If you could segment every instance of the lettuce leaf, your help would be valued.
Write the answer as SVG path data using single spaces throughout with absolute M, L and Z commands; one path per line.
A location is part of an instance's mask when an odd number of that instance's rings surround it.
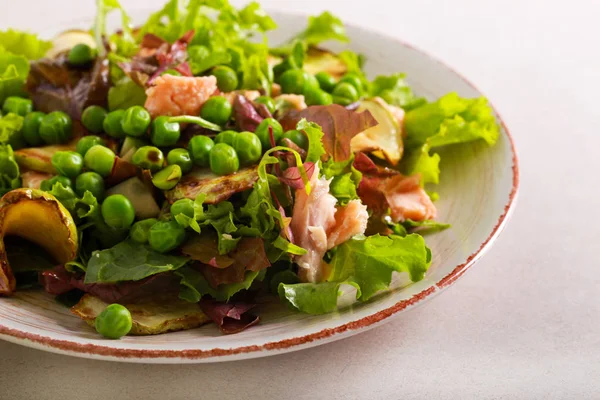
M 19 95 L 23 93 L 23 87 L 29 73 L 30 66 L 26 57 L 21 55 L 16 55 L 8 51 L 0 45 L 0 103 L 3 103 L 6 98 L 10 96 Z
M 327 282 L 312 284 L 279 284 L 279 291 L 280 297 L 293 308 L 306 313 L 319 314 L 330 312 L 336 309 L 340 285 L 347 284 L 357 287 L 357 300 L 366 301 L 382 290 L 388 289 L 391 282 L 392 272 L 406 272 L 414 283 L 421 280 L 431 263 L 431 252 L 426 246 L 422 236 L 415 234 L 411 234 L 404 237 L 398 236 L 384 236 L 356 237 L 335 248 L 330 264 L 332 272 Z
M 10 113 L 0 118 L 0 144 L 10 144 L 13 148 L 18 149 L 25 146 L 26 144 L 22 136 L 21 130 L 23 123 L 24 118 L 14 113 Z
M 136 105 L 143 106 L 146 100 L 146 96 L 144 88 L 140 86 L 129 78 L 124 77 L 108 90 L 108 101 L 109 111 L 113 111 L 119 109 L 126 109 Z
M 174 272 L 181 278 L 181 290 L 179 296 L 182 299 L 194 303 L 198 302 L 204 295 L 208 295 L 219 301 L 228 301 L 235 294 L 243 290 L 249 289 L 255 280 L 262 281 L 266 273 L 266 269 L 259 271 L 247 271 L 244 280 L 238 283 L 226 284 L 221 285 L 216 289 L 212 288 L 201 272 L 191 267 L 183 267 Z
M 159 273 L 176 270 L 184 266 L 190 260 L 186 257 L 159 253 L 153 250 L 148 245 L 141 245 L 130 240 L 126 240 L 111 248 L 100 251 L 94 251 L 88 263 L 84 283 L 115 283 L 121 281 L 137 281 Z
M 469 99 L 460 98 L 456 93 L 451 93 L 444 96 L 435 102 L 426 104 L 406 112 L 404 126 L 407 136 L 405 142 L 405 155 L 402 161 L 401 169 L 404 174 L 410 175 L 418 173 L 422 175 L 422 184 L 431 183 L 435 184 L 439 183 L 440 168 L 439 170 L 440 156 L 436 153 L 432 153 L 432 149 L 448 145 L 472 142 L 478 140 L 483 140 L 490 146 L 495 144 L 499 136 L 499 127 L 496 121 L 493 111 L 485 98 Z
M 313 16 L 309 17 L 307 29 L 297 36 L 297 39 L 304 41 L 307 45 L 316 45 L 322 42 L 330 40 L 336 40 L 344 43 L 349 41 L 343 24 L 340 19 L 329 12 L 324 12 L 318 16 Z
M 371 85 L 370 91 L 372 96 L 379 96 L 389 104 L 405 108 L 413 104 L 421 104 L 424 100 L 416 97 L 405 81 L 405 74 L 401 73 L 397 73 L 389 76 L 380 75 L 375 78 Z
M 331 159 L 322 164 L 321 174 L 328 179 L 332 179 L 330 186 L 330 192 L 338 201 L 338 205 L 347 205 L 349 201 L 360 198 L 357 193 L 357 189 L 362 179 L 362 173 L 353 167 L 354 157 L 353 155 L 351 158 L 345 161 L 335 162 Z
M 194 75 L 199 75 L 218 65 L 224 65 L 229 64 L 232 60 L 231 54 L 224 48 L 216 48 L 210 49 L 203 45 L 195 45 L 188 48 L 188 61 L 190 64 L 191 70 Z
M 464 143 L 481 139 L 485 140 L 490 146 L 495 144 L 499 136 L 499 127 L 496 121 L 493 111 L 485 98 L 469 99 L 461 98 L 455 93 L 449 93 L 435 102 L 426 104 L 407 112 L 405 116 L 404 125 L 407 133 L 406 144 L 409 148 L 419 147 L 426 143 L 432 148 L 453 144 Z
M 20 187 L 21 183 L 19 167 L 14 157 L 13 151 L 11 145 L 0 145 L 0 195 L 3 195 L 9 191 Z
M 52 46 L 52 42 L 40 39 L 37 35 L 26 32 L 11 29 L 4 31 L 0 31 L 0 45 L 7 51 L 15 55 L 23 56 L 29 60 L 36 60 L 42 58 Z

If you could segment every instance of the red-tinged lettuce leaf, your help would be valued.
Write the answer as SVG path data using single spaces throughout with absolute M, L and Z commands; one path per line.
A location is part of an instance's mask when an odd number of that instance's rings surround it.
M 31 68 L 26 85 L 26 89 L 34 103 L 35 109 L 43 112 L 64 111 L 75 119 L 79 119 L 83 110 L 90 105 L 97 105 L 106 107 L 110 82 L 109 64 L 107 59 L 98 58 L 90 69 L 78 69 L 70 68 L 66 56 L 66 54 L 56 59 L 42 59 L 31 64 Z
M 298 123 L 303 119 L 315 123 L 320 126 L 323 133 L 322 143 L 327 154 L 332 157 L 334 161 L 344 161 L 349 159 L 352 155 L 350 144 L 352 138 L 361 132 L 378 124 L 377 120 L 367 111 L 360 113 L 348 110 L 342 106 L 336 105 L 330 105 L 328 106 L 315 106 L 309 107 L 301 111 L 292 110 L 285 115 L 281 122 L 284 130 L 296 129 Z
M 103 284 L 99 283 L 89 284 L 85 284 L 82 274 L 69 272 L 61 265 L 49 270 L 40 272 L 39 277 L 40 282 L 47 293 L 54 295 L 60 295 L 68 292 L 74 289 L 78 289 L 82 291 L 93 295 L 108 303 L 126 303 L 135 302 L 155 296 L 156 293 L 167 294 L 169 293 L 176 297 L 179 290 L 179 278 L 172 274 L 164 273 L 154 275 L 139 281 L 130 281 L 111 284 Z
M 188 256 L 193 260 L 210 265 L 214 268 L 226 268 L 230 266 L 234 263 L 233 259 L 227 255 L 219 255 L 218 246 L 217 236 L 202 232 L 204 233 L 201 235 L 194 236 L 183 245 L 181 250 L 183 254 Z
M 290 167 L 283 171 L 282 176 L 278 176 L 278 179 L 284 184 L 294 189 L 304 189 L 306 185 L 302 178 L 300 171 L 298 167 Z M 308 162 L 303 164 L 308 178 L 309 179 L 311 178 L 315 168 L 315 163 Z
M 371 177 L 378 177 L 382 178 L 397 175 L 400 173 L 393 169 L 375 164 L 375 162 L 364 153 L 360 152 L 356 152 L 353 164 L 354 168 L 362 173 L 367 175 Z
M 257 127 L 265 119 L 257 112 L 252 103 L 241 94 L 237 94 L 234 98 L 233 107 L 233 117 L 236 122 L 236 124 L 240 131 L 246 131 L 255 132 Z
M 227 334 L 231 334 L 238 333 L 260 322 L 259 317 L 248 312 L 256 305 L 252 304 L 238 302 L 228 303 L 222 303 L 208 299 L 202 299 L 199 303 L 200 307 L 205 314 L 218 325 L 222 333 Z

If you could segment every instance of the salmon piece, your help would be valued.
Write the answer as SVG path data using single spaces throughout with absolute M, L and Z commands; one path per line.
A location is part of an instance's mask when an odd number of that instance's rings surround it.
M 422 221 L 435 218 L 437 214 L 437 209 L 425 191 L 420 185 L 420 176 L 418 175 L 407 177 L 401 175 L 397 175 L 386 180 L 383 192 L 391 211 L 391 216 L 394 222 L 402 222 L 408 219 L 416 221 Z
M 273 83 L 271 87 L 271 95 L 272 97 L 276 97 L 282 94 L 282 89 L 280 85 L 276 83 Z
M 39 189 L 42 181 L 52 178 L 54 175 L 49 173 L 33 171 L 26 171 L 21 173 L 22 185 L 23 187 L 28 188 L 35 189 Z
M 366 230 L 369 216 L 367 211 L 367 207 L 358 200 L 352 200 L 345 206 L 338 208 L 335 214 L 335 224 L 331 227 L 327 234 L 328 245 L 328 249 L 330 249 L 341 244 L 356 235 L 363 234 Z
M 327 232 L 335 223 L 336 204 L 337 200 L 329 193 L 330 181 L 319 177 L 319 169 L 316 165 L 310 181 L 311 191 L 308 195 L 304 188 L 296 190 L 295 202 L 290 225 L 296 244 L 307 250 L 307 254 L 297 257 L 295 261 L 299 267 L 299 276 L 302 282 L 321 282 L 324 278 L 322 264 L 322 259 L 328 247 Z
M 146 90 L 147 98 L 145 106 L 153 118 L 161 115 L 170 116 L 191 115 L 195 116 L 199 114 L 201 108 L 204 103 L 217 89 L 217 81 L 214 76 L 198 77 L 189 77 L 168 75 L 164 75 L 153 80 L 153 86 Z
M 350 201 L 346 206 L 336 207 L 337 200 L 329 193 L 330 181 L 323 178 L 318 179 L 318 168 L 316 165 L 311 180 L 311 193 L 307 194 L 304 189 L 297 189 L 290 227 L 297 244 L 307 250 L 307 254 L 297 257 L 295 261 L 299 266 L 299 276 L 301 281 L 314 283 L 321 282 L 326 279 L 327 266 L 322 260 L 326 251 L 346 241 L 355 235 L 364 233 L 366 229 L 368 220 L 367 207 L 358 200 Z
M 289 105 L 289 109 L 294 109 L 300 111 L 308 108 L 303 95 L 289 94 L 283 94 L 274 98 L 274 100 L 283 100 Z

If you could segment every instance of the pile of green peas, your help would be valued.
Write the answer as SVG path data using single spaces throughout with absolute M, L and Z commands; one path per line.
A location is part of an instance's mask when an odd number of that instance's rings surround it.
M 11 96 L 6 98 L 2 106 L 2 113 L 7 114 L 12 113 L 24 117 L 21 129 L 15 137 L 11 139 L 10 144 L 16 149 L 27 146 L 34 146 L 59 144 L 68 142 L 73 137 L 73 127 L 71 117 L 66 113 L 59 111 L 51 112 L 47 114 L 39 111 L 34 111 L 32 100 L 15 96 Z
M 289 69 L 282 74 L 279 78 L 279 82 L 283 93 L 304 95 L 307 105 L 328 105 L 333 103 L 346 106 L 359 100 L 362 95 L 364 90 L 362 81 L 358 75 L 353 73 L 349 73 L 343 76 L 338 82 L 328 72 L 319 72 L 315 76 L 301 69 Z

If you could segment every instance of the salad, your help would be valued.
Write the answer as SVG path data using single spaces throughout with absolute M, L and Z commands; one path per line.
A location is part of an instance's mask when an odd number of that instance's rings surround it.
M 342 22 L 328 12 L 309 18 L 306 29 L 280 46 L 270 46 L 265 35 L 277 26 L 255 1 L 238 10 L 225 0 L 172 0 L 136 28 L 117 0 L 98 0 L 98 13 L 91 31 L 68 30 L 48 42 L 29 32 L 0 31 L 0 245 L 0 297 L 41 287 L 107 338 L 161 333 L 193 328 L 212 321 L 225 333 L 237 333 L 259 322 L 259 304 L 273 297 L 297 312 L 320 314 L 336 312 L 339 293 L 348 285 L 356 289 L 356 301 L 366 301 L 390 286 L 393 273 L 401 273 L 413 282 L 423 279 L 432 261 L 422 233 L 448 228 L 437 218 L 435 184 L 439 183 L 439 148 L 480 140 L 494 145 L 500 130 L 485 98 L 463 99 L 453 92 L 433 101 L 416 96 L 400 73 L 368 79 L 363 70 L 364 57 L 348 50 L 336 54 L 326 49 L 328 41 L 349 42 Z M 108 15 L 120 15 L 121 27 L 116 33 L 106 31 Z

